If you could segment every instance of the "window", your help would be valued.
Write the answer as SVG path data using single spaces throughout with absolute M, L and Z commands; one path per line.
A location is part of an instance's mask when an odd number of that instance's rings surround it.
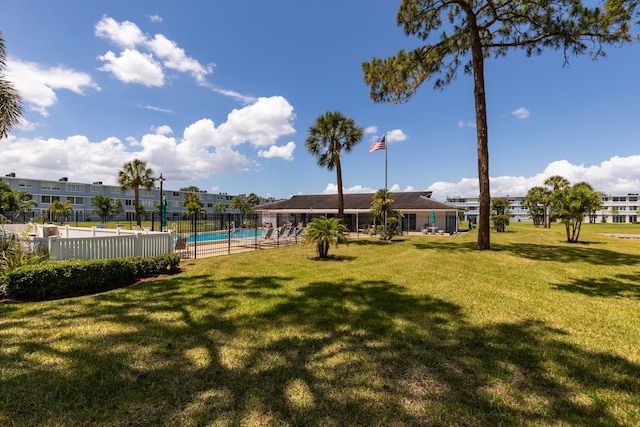
M 18 185 L 19 187 L 23 187 L 30 188 L 32 186 L 30 181 L 24 180 L 20 180 L 18 181 Z
M 60 196 L 48 196 L 43 195 L 42 197 L 41 195 L 41 203 L 49 204 L 53 202 L 54 201 L 60 201 Z
M 632 211 L 637 211 L 637 206 L 629 206 L 629 210 Z
M 613 223 L 625 223 L 626 221 L 626 217 L 621 215 L 613 215 L 612 220 Z
M 636 196 L 630 196 L 628 199 L 629 202 L 636 202 L 638 201 L 638 197 Z
M 637 215 L 630 215 L 629 218 L 629 222 L 634 223 L 638 222 L 637 221 Z
M 180 197 L 180 193 L 178 192 L 172 192 L 173 197 Z
M 69 192 L 83 192 L 84 190 L 84 185 L 78 184 L 67 184 L 66 186 L 66 190 Z
M 101 186 L 93 185 L 90 187 L 90 191 L 93 192 L 100 192 L 101 190 Z
M 70 204 L 80 205 L 84 204 L 84 202 L 83 197 L 79 197 L 67 196 L 66 200 L 69 201 Z
M 130 199 L 125 199 L 125 206 L 134 206 L 134 200 Z
M 121 189 L 117 187 L 112 187 L 110 192 L 113 193 L 119 194 L 121 193 Z
M 41 186 L 42 189 L 45 190 L 52 190 L 59 191 L 61 190 L 61 186 L 59 182 L 43 182 Z

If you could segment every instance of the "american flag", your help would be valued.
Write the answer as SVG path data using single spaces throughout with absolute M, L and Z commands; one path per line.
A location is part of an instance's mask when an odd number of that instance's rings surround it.
M 369 150 L 370 153 L 379 150 L 386 149 L 386 134 L 385 134 L 374 141 Z

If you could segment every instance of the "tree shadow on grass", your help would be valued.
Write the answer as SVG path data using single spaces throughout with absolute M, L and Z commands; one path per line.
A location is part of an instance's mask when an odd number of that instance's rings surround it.
M 525 258 L 538 261 L 549 261 L 565 263 L 569 263 L 578 261 L 585 262 L 596 265 L 608 265 L 612 266 L 621 265 L 631 265 L 640 263 L 640 255 L 617 252 L 599 247 L 594 247 L 585 245 L 565 244 L 556 246 L 540 244 L 518 243 L 516 244 L 502 244 L 498 246 L 501 250 L 508 251 L 515 255 Z
M 622 274 L 614 276 L 616 278 L 579 278 L 573 279 L 569 284 L 555 284 L 554 289 L 560 290 L 568 292 L 579 293 L 589 296 L 596 297 L 640 299 L 640 274 L 634 275 Z
M 640 422 L 640 366 L 618 356 L 586 350 L 567 341 L 565 332 L 536 321 L 471 325 L 460 306 L 426 295 L 410 294 L 406 288 L 387 281 L 350 280 L 337 282 L 313 281 L 284 292 L 292 278 L 240 275 L 211 283 L 206 276 L 174 278 L 75 301 L 72 317 L 64 318 L 54 306 L 40 311 L 37 317 L 25 316 L 19 339 L 8 340 L 2 333 L 4 319 L 0 320 L 0 396 L 0 424 L 31 425 L 69 424 L 138 425 L 476 425 L 616 425 Z

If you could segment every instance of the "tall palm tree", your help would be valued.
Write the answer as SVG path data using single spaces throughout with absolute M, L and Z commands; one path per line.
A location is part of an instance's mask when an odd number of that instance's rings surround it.
M 555 175 L 546 179 L 544 183 L 546 186 L 551 187 L 554 192 L 565 188 L 569 187 L 570 183 L 567 179 L 559 175 Z
M 205 212 L 206 210 L 198 194 L 196 193 L 187 193 L 184 197 L 183 205 L 191 215 L 196 215 L 200 213 Z
M 344 220 L 344 205 L 342 176 L 341 155 L 342 151 L 348 152 L 361 140 L 364 133 L 364 129 L 358 126 L 354 119 L 344 115 L 338 111 L 333 112 L 327 112 L 317 118 L 315 122 L 308 130 L 308 136 L 306 140 L 306 147 L 308 151 L 317 157 L 318 165 L 329 170 L 336 170 L 338 193 L 338 219 Z
M 551 187 L 552 191 L 552 195 L 556 193 L 561 190 L 568 188 L 570 184 L 569 180 L 559 175 L 555 175 L 546 179 L 544 183 L 547 187 Z M 550 228 L 552 222 L 555 222 L 555 219 L 551 210 L 549 211 L 548 218 L 548 228 Z
M 548 228 L 547 213 L 550 203 L 551 191 L 546 188 L 539 186 L 531 188 L 521 202 L 521 206 L 528 208 L 529 213 L 533 220 L 535 226 L 540 226 L 540 221 L 539 217 L 542 217 L 542 224 L 544 228 Z
M 155 180 L 152 169 L 147 167 L 146 162 L 137 159 L 136 159 L 124 164 L 118 175 L 118 183 L 123 190 L 134 189 L 134 200 L 136 219 L 137 225 L 141 226 L 141 221 L 139 201 L 139 191 L 140 187 L 150 190 L 153 188 Z
M 3 71 L 6 65 L 7 54 L 4 39 L 1 31 L 0 34 L 0 139 L 7 137 L 11 129 L 19 125 L 22 114 L 22 102 L 21 97 L 18 92 L 14 87 L 12 83 L 5 79 Z

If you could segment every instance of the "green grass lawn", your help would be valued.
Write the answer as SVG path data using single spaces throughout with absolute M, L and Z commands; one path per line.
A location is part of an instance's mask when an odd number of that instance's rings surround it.
M 507 425 L 640 426 L 640 240 L 609 238 L 602 233 L 640 233 L 640 225 L 586 225 L 579 244 L 565 244 L 564 228 L 536 229 L 530 224 L 512 224 L 505 233 L 492 233 L 492 251 L 475 251 L 476 231 L 454 237 L 426 236 L 397 237 L 391 244 L 365 238 L 329 251 L 341 259 L 313 262 L 314 246 L 294 246 L 183 262 L 184 273 L 97 295 L 40 303 L 0 304 L 0 425 L 48 426 L 87 425 L 336 425 L 441 425 L 486 426 Z

